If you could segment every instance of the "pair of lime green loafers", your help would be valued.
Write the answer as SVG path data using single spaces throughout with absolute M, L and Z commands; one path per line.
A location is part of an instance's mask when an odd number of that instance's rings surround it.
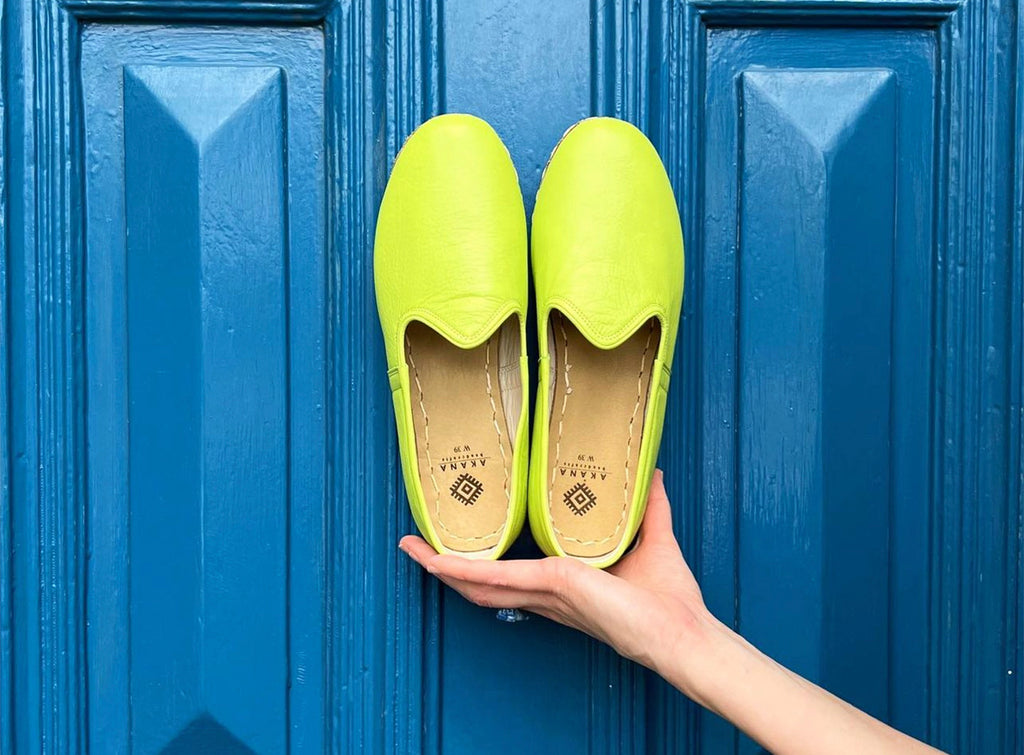
M 630 546 L 642 519 L 660 442 L 683 290 L 683 243 L 676 201 L 661 161 L 647 138 L 630 124 L 611 118 L 589 118 L 573 126 L 556 146 L 543 175 L 532 220 L 532 276 L 536 297 L 540 358 L 532 447 L 528 435 L 528 366 L 526 328 L 528 294 L 527 225 L 517 176 L 506 147 L 488 124 L 474 116 L 453 114 L 430 119 L 411 136 L 398 156 L 380 208 L 374 254 L 376 295 L 386 348 L 403 472 L 413 517 L 424 538 L 438 551 L 478 558 L 498 558 L 520 534 L 528 509 L 532 533 L 545 554 L 573 557 L 601 568 L 614 564 Z

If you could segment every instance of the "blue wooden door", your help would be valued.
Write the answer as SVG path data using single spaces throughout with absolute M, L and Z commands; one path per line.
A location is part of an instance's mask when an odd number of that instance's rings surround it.
M 635 121 L 659 148 L 678 196 L 687 244 L 686 302 L 661 458 L 681 541 L 713 611 L 774 657 L 890 723 L 953 752 L 1019 753 L 1022 743 L 1021 409 L 1024 211 L 1024 22 L 1013 0 L 577 0 L 507 3 L 485 0 L 8 0 L 2 4 L 0 351 L 0 755 L 28 753 L 751 753 L 759 749 L 730 726 L 593 641 L 539 618 L 509 623 L 437 586 L 396 551 L 399 536 L 413 530 L 403 494 L 370 267 L 374 217 L 393 157 L 410 130 L 435 112 L 472 112 L 489 120 L 510 147 L 530 211 L 545 159 L 567 125 L 594 112 Z M 527 534 L 512 554 L 537 556 Z

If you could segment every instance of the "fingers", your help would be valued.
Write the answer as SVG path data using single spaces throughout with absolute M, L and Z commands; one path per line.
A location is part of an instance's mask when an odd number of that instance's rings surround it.
M 399 547 L 417 563 L 467 599 L 482 606 L 497 608 L 523 608 L 531 601 L 528 593 L 491 584 L 498 579 L 490 575 L 488 580 L 484 581 L 478 575 L 476 580 L 461 578 L 460 562 L 475 563 L 456 556 L 442 556 L 437 554 L 432 547 L 421 538 L 414 536 L 407 536 L 400 541 Z
M 415 561 L 421 565 L 431 557 L 437 554 L 433 547 L 428 544 L 423 538 L 412 535 L 407 535 L 400 540 L 398 547 Z
M 553 593 L 561 588 L 559 570 L 554 563 L 546 559 L 538 560 L 520 560 L 498 561 L 472 560 L 453 555 L 439 555 L 432 558 L 425 568 L 432 573 L 464 581 L 493 587 L 526 592 L 536 592 Z
M 525 592 L 559 593 L 565 591 L 568 572 L 581 565 L 574 563 L 557 563 L 565 559 L 518 560 L 498 561 L 470 559 L 455 555 L 436 553 L 433 548 L 419 537 L 407 536 L 400 542 L 400 548 L 428 571 L 439 576 L 479 585 Z
M 660 469 L 656 469 L 650 486 L 646 512 L 638 534 L 643 542 L 664 542 L 668 540 L 675 542 L 675 538 L 672 527 L 671 509 L 663 481 L 663 473 Z
M 590 568 L 569 559 L 548 558 L 537 560 L 519 560 L 499 561 L 477 560 L 449 554 L 437 554 L 432 547 L 421 538 L 407 535 L 400 543 L 400 548 L 419 564 L 472 602 L 489 607 L 535 609 L 539 607 L 563 610 L 570 604 L 574 572 Z
M 514 608 L 535 611 L 542 606 L 537 605 L 538 596 L 513 590 L 483 586 L 478 584 L 459 580 L 444 575 L 436 574 L 439 580 L 457 592 L 465 599 L 477 605 L 487 608 Z
M 470 602 L 488 608 L 512 608 L 523 609 L 607 642 L 610 638 L 603 625 L 614 625 L 630 614 L 635 591 L 624 582 L 607 573 L 568 558 L 548 558 L 537 560 L 485 561 L 469 559 L 454 555 L 436 553 L 433 548 L 419 537 L 409 536 L 401 541 L 400 547 L 415 561 Z M 605 617 L 595 624 L 594 615 Z
M 435 572 L 439 580 L 454 590 L 467 600 L 477 605 L 487 608 L 513 608 L 522 609 L 573 629 L 586 632 L 586 628 L 581 624 L 551 595 L 544 593 L 530 593 L 504 588 L 486 586 L 453 578 L 444 574 Z

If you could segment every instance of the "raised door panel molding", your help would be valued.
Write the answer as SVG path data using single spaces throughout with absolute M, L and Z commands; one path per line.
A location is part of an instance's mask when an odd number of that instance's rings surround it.
M 257 752 L 285 750 L 287 665 L 287 460 L 285 208 L 281 70 L 273 68 L 152 67 L 125 69 L 125 146 L 128 439 L 129 620 L 133 739 L 139 752 L 157 752 L 177 735 L 201 744 L 192 728 L 205 716 Z
M 720 29 L 708 30 L 705 126 L 721 136 L 706 145 L 703 199 L 706 220 L 701 226 L 702 312 L 702 361 L 704 465 L 700 578 L 710 607 L 775 658 L 867 710 L 923 736 L 925 706 L 912 691 L 927 684 L 927 651 L 918 639 L 928 628 L 929 438 L 918 430 L 928 424 L 934 221 L 933 193 L 935 128 L 936 40 L 929 30 Z M 713 718 L 703 717 L 703 751 L 719 751 L 734 734 Z
M 216 46 L 200 31 L 154 29 L 140 36 L 111 27 L 89 29 L 82 41 L 86 162 L 86 374 L 89 478 L 87 520 L 93 545 L 87 573 L 88 655 L 91 740 L 110 752 L 183 752 L 206 748 L 234 752 L 307 752 L 323 739 L 324 554 L 324 425 L 323 421 L 325 300 L 322 139 L 323 127 L 323 44 L 317 30 L 270 35 L 255 30 L 221 35 Z
M 879 714 L 885 712 L 888 693 L 888 531 L 889 527 L 892 279 L 896 246 L 895 200 L 897 147 L 896 75 L 890 70 L 764 70 L 748 70 L 740 75 L 740 123 L 737 338 L 738 384 L 737 576 L 739 628 L 754 642 L 766 644 L 781 661 Z M 779 616 L 800 617 L 779 637 Z
M 1023 48 L 1015 3 L 996 0 L 937 2 L 699 0 L 662 9 L 658 39 L 672 75 L 652 92 L 651 125 L 683 203 L 688 259 L 680 379 L 699 400 L 675 408 L 699 440 L 665 446 L 688 470 L 684 533 L 699 570 L 706 597 L 719 615 L 766 634 L 761 643 L 860 704 L 875 684 L 852 660 L 877 649 L 863 668 L 889 676 L 880 714 L 899 727 L 951 751 L 1010 752 L 1021 740 L 1018 671 L 1022 627 L 1009 595 L 1020 594 L 1020 531 L 1006 524 L 1020 517 L 1020 359 L 1020 273 L 1019 220 L 1010 212 L 1023 184 L 1014 113 L 1020 113 L 1019 59 L 999 51 Z M 880 130 L 847 145 L 855 166 L 824 158 L 824 173 L 853 190 L 846 201 L 881 203 L 890 126 L 895 121 L 895 230 L 891 239 L 845 204 L 833 204 L 809 182 L 767 198 L 774 207 L 798 207 L 801 225 L 797 239 L 811 240 L 822 213 L 830 220 L 825 258 L 855 260 L 852 248 L 863 238 L 864 265 L 891 258 L 891 301 L 866 319 L 869 332 L 890 309 L 888 389 L 882 371 L 835 358 L 846 349 L 880 345 L 836 324 L 864 303 L 835 299 L 826 262 L 822 333 L 841 337 L 821 350 L 817 453 L 796 469 L 853 470 L 848 451 L 888 455 L 888 468 L 871 468 L 890 480 L 858 479 L 861 489 L 817 489 L 797 496 L 820 521 L 798 520 L 797 532 L 771 522 L 761 500 L 747 497 L 753 486 L 786 484 L 791 451 L 752 446 L 748 441 L 780 429 L 759 424 L 749 379 L 750 356 L 785 361 L 817 346 L 796 343 L 789 356 L 743 342 L 750 315 L 770 306 L 749 296 L 757 240 L 746 237 L 762 210 L 750 207 L 751 166 L 797 171 L 809 129 L 805 105 L 822 97 L 810 82 L 829 71 L 850 81 L 872 71 L 889 72 L 895 85 L 893 112 L 876 96 L 852 123 L 883 114 Z M 820 581 L 820 604 L 805 619 L 813 629 L 807 647 L 785 636 L 785 625 L 756 620 L 771 581 L 744 554 L 782 553 L 808 561 L 796 534 L 809 525 L 821 526 L 821 568 L 776 598 L 788 599 Z M 835 589 L 863 610 L 873 610 L 883 557 L 888 628 L 858 636 L 852 650 Z M 713 717 L 699 713 L 684 732 L 706 752 L 752 751 L 752 744 Z M 853 556 L 865 568 L 840 574 L 835 567 L 858 547 L 852 533 L 885 526 L 884 547 Z M 887 430 L 855 412 L 871 394 L 876 413 L 885 394 L 890 397 L 886 448 L 869 449 Z M 693 709 L 659 692 L 666 742 L 678 734 L 667 718 L 685 719 Z M 807 79 L 806 90 L 766 95 L 766 79 L 783 80 L 792 74 Z M 795 164 L 785 165 L 782 156 L 749 156 L 752 135 L 758 147 L 783 146 Z M 849 501 L 874 492 L 884 495 L 853 511 Z M 866 275 L 859 265 L 843 275 Z M 764 461 L 776 460 L 767 479 Z

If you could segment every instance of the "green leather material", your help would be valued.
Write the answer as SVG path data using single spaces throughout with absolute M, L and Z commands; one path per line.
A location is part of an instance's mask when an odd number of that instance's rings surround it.
M 451 114 L 432 118 L 417 129 L 397 156 L 379 211 L 374 248 L 374 275 L 378 310 L 385 342 L 404 479 L 413 516 L 423 536 L 439 551 L 445 551 L 427 513 L 416 463 L 416 441 L 413 427 L 409 370 L 403 345 L 406 330 L 411 321 L 423 322 L 459 348 L 468 349 L 484 343 L 511 316 L 518 316 L 520 335 L 520 370 L 523 398 L 513 450 L 509 520 L 498 545 L 486 554 L 495 559 L 516 539 L 525 518 L 528 440 L 527 424 L 528 382 L 525 330 L 527 303 L 527 241 L 525 213 L 517 176 L 505 145 L 487 123 L 471 115 Z
M 660 158 L 646 136 L 627 122 L 609 118 L 590 118 L 569 129 L 553 152 L 543 176 L 533 215 L 531 257 L 537 308 L 540 360 L 531 465 L 529 504 L 530 525 L 537 542 L 548 555 L 566 555 L 555 538 L 548 508 L 549 397 L 551 388 L 548 320 L 553 309 L 562 312 L 591 344 L 607 350 L 619 346 L 651 318 L 660 320 L 661 336 L 645 413 L 636 483 L 622 539 L 602 558 L 583 559 L 601 569 L 617 561 L 629 546 L 642 519 L 660 442 L 683 291 L 684 261 L 682 235 L 675 197 Z

